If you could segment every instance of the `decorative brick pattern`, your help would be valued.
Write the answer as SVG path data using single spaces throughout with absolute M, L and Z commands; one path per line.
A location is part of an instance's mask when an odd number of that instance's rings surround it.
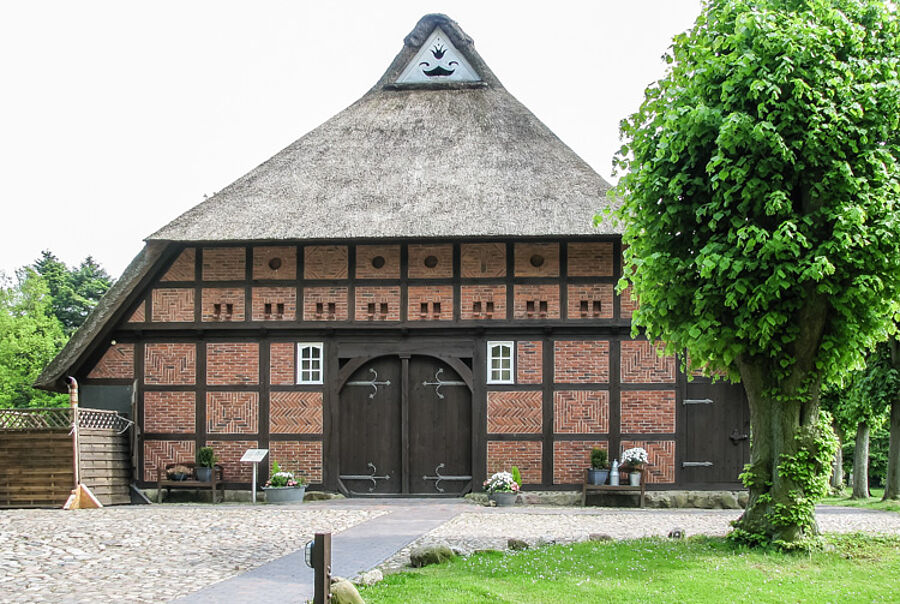
M 293 385 L 296 381 L 296 362 L 295 358 L 296 344 L 292 342 L 274 342 L 270 344 L 270 384 L 275 385 Z
M 609 432 L 609 392 L 605 390 L 568 390 L 554 392 L 554 433 L 583 434 L 605 434 Z
M 245 280 L 246 276 L 246 250 L 242 247 L 219 247 L 215 248 L 202 248 L 202 280 L 207 281 Z
M 143 477 L 145 481 L 155 482 L 157 478 L 157 469 L 169 463 L 188 462 L 195 462 L 195 441 L 183 440 L 145 440 L 143 448 Z
M 409 286 L 408 291 L 408 312 L 407 317 L 408 321 L 431 320 L 439 320 L 448 321 L 453 319 L 453 287 L 449 285 L 442 285 L 438 286 Z
M 634 311 L 638 306 L 637 300 L 632 299 L 632 295 L 633 291 L 630 285 L 620 294 L 620 317 L 631 319 Z
M 461 277 L 466 278 L 500 278 L 506 276 L 506 243 L 477 243 L 475 244 L 461 244 Z
M 348 246 L 342 246 L 332 245 L 330 246 L 305 246 L 304 251 L 304 279 L 346 279 L 348 275 Z
M 506 320 L 506 285 L 462 285 L 460 289 L 461 302 L 460 311 L 461 320 Z
M 270 441 L 270 452 L 269 456 L 270 472 L 273 462 L 277 461 L 282 469 L 304 477 L 311 483 L 321 483 L 323 475 L 322 452 L 322 441 Z
M 608 341 L 579 341 L 558 341 L 554 343 L 554 382 L 559 383 L 607 383 L 609 379 L 609 369 L 610 365 Z
M 355 290 L 355 321 L 400 321 L 401 290 L 399 286 L 375 287 L 358 286 Z
M 207 343 L 207 385 L 214 385 L 255 384 L 259 383 L 259 343 Z
M 196 425 L 196 394 L 192 391 L 165 392 L 160 391 L 148 391 L 143 393 L 144 413 L 143 431 L 149 433 L 194 433 Z
M 517 344 L 517 356 L 516 363 L 517 383 L 524 384 L 542 384 L 543 348 L 542 342 L 538 341 L 519 341 Z
M 486 472 L 488 477 L 498 471 L 509 471 L 513 465 L 518 467 L 522 476 L 524 484 L 540 484 L 542 480 L 542 443 L 538 441 L 487 441 Z
M 179 255 L 171 265 L 165 274 L 161 277 L 160 281 L 167 282 L 175 281 L 178 282 L 189 282 L 195 280 L 195 270 L 196 252 L 195 248 L 185 248 Z
M 645 475 L 648 483 L 675 483 L 675 454 L 676 444 L 674 440 L 647 441 L 625 440 L 620 443 L 619 459 L 624 450 L 635 447 L 643 447 L 648 453 L 649 462 L 647 466 Z
M 237 286 L 232 288 L 203 288 L 201 294 L 201 321 L 206 322 L 220 322 L 245 321 L 245 289 Z
M 514 288 L 514 319 L 560 319 L 560 294 L 559 285 L 555 284 L 529 285 L 516 284 Z
M 514 247 L 515 271 L 515 277 L 559 277 L 559 243 L 516 243 Z
M 348 321 L 348 287 L 306 287 L 303 294 L 303 321 Z
M 571 320 L 588 319 L 613 319 L 614 284 L 569 284 L 568 288 L 567 307 L 567 318 Z
M 142 323 L 146 321 L 146 302 L 142 300 L 136 308 L 128 320 L 128 323 Z
M 152 290 L 152 314 L 151 321 L 156 322 L 194 322 L 194 288 L 162 288 Z
M 88 378 L 95 379 L 134 379 L 134 360 L 135 348 L 133 343 L 120 343 L 109 347 L 102 357 L 88 375 Z
M 218 463 L 223 466 L 223 477 L 225 482 L 251 483 L 252 479 L 252 464 L 239 461 L 247 449 L 258 448 L 258 441 L 254 440 L 234 441 L 222 441 L 210 440 L 206 442 L 206 446 L 212 447 L 216 455 L 219 459 Z
M 527 434 L 540 433 L 542 426 L 542 391 L 489 391 L 487 395 L 487 432 L 494 434 Z
M 355 275 L 357 279 L 400 279 L 400 245 L 357 245 L 356 250 L 356 266 Z
M 613 244 L 609 242 L 574 242 L 568 244 L 568 276 L 613 276 Z
M 269 279 L 274 280 L 295 280 L 297 273 L 297 249 L 293 246 L 266 246 L 264 247 L 253 247 L 252 252 L 253 263 L 252 270 L 252 279 L 257 280 Z
M 253 287 L 252 292 L 252 321 L 292 321 L 296 319 L 297 296 L 295 287 Z
M 152 385 L 194 385 L 196 380 L 196 349 L 193 343 L 146 343 L 144 350 L 144 383 Z
M 323 394 L 319 392 L 270 392 L 270 433 L 277 434 L 323 434 Z
M 590 455 L 592 448 L 597 447 L 608 449 L 608 442 L 604 440 L 579 440 L 575 441 L 554 441 L 553 446 L 553 484 L 565 484 L 582 483 L 585 475 L 585 470 L 590 467 Z
M 637 341 L 627 340 L 621 342 L 621 382 L 626 383 L 675 383 L 676 364 L 674 356 L 666 356 L 660 357 L 658 353 L 662 346 L 646 341 Z
M 453 276 L 453 259 L 452 244 L 432 244 L 428 245 L 408 245 L 408 279 L 449 278 Z M 425 263 L 429 263 L 436 261 L 435 266 L 429 266 Z
M 207 392 L 206 399 L 207 433 L 234 434 L 254 434 L 258 433 L 259 401 L 259 394 L 255 392 Z
M 676 418 L 676 396 L 674 390 L 648 390 L 646 391 L 622 391 L 620 396 L 621 422 L 621 432 L 628 434 L 661 433 L 674 433 Z

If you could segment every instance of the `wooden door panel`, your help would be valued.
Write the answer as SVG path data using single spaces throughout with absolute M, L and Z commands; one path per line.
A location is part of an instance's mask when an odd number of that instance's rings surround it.
M 690 484 L 739 483 L 738 475 L 749 458 L 749 430 L 746 398 L 741 385 L 724 382 L 711 383 L 707 380 L 696 380 L 686 384 L 686 394 L 684 400 L 685 444 L 681 462 L 682 482 Z

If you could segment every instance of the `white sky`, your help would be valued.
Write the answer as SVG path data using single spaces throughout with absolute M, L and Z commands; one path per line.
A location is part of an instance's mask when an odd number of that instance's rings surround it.
M 265 160 L 363 95 L 378 79 L 402 47 L 402 40 L 425 12 L 446 12 L 475 40 L 476 49 L 508 89 L 603 176 L 610 180 L 611 158 L 619 146 L 618 122 L 639 107 L 645 87 L 663 74 L 662 56 L 674 35 L 690 26 L 700 9 L 700 0 L 652 0 L 573 2 L 242 2 L 215 0 L 124 2 L 32 0 L 0 3 L 0 270 L 10 274 L 49 248 L 70 265 L 91 254 L 116 277 L 143 245 L 142 239 Z

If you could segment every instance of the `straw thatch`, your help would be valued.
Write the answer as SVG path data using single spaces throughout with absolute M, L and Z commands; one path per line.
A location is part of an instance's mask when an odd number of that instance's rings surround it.
M 427 15 L 406 39 L 404 47 L 380 81 L 354 104 L 215 195 L 153 234 L 149 240 L 198 241 L 329 239 L 388 237 L 550 236 L 613 233 L 616 228 L 607 222 L 594 229 L 591 218 L 605 205 L 609 185 L 501 85 L 455 22 L 443 15 Z M 396 78 L 434 28 L 439 25 L 482 78 L 483 82 L 432 87 L 395 85 Z

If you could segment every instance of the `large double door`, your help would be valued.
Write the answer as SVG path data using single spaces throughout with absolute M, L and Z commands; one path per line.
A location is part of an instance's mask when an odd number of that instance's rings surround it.
M 389 355 L 375 358 L 353 360 L 348 363 L 349 375 L 340 390 L 338 414 L 339 437 L 339 478 L 341 487 L 352 495 L 460 495 L 471 489 L 472 461 L 472 408 L 471 371 L 461 361 L 421 355 Z

